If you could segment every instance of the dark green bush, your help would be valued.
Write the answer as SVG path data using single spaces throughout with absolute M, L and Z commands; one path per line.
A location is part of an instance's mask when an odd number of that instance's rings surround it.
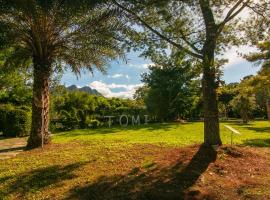
M 5 106 L 0 106 L 0 121 L 1 127 L 0 129 L 4 136 L 11 137 L 20 137 L 24 136 L 29 135 L 31 126 L 31 112 L 27 109 L 16 108 L 16 107 L 9 105 L 3 105 Z
M 10 111 L 11 113 L 11 110 L 14 110 L 14 106 L 13 106 L 9 104 L 2 104 L 4 105 L 0 105 L 0 132 L 3 132 L 4 133 L 7 128 L 7 116 Z

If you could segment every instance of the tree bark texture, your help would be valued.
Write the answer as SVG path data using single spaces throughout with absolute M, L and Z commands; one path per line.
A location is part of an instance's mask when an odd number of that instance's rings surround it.
M 202 12 L 206 29 L 206 38 L 203 49 L 203 60 L 202 64 L 203 70 L 203 77 L 202 84 L 203 90 L 204 112 L 204 141 L 205 145 L 220 145 L 222 144 L 220 136 L 219 123 L 219 116 L 218 109 L 217 94 L 216 90 L 218 86 L 216 79 L 215 56 L 216 43 L 218 36 L 218 27 L 215 22 L 214 16 L 211 8 L 209 0 L 200 0 L 200 5 Z
M 27 146 L 30 148 L 42 147 L 42 141 L 44 145 L 50 143 L 49 122 L 49 116 L 50 98 L 49 83 L 51 71 L 51 63 L 42 61 L 34 58 L 33 60 L 34 70 L 33 96 L 32 103 L 32 120 L 31 131 Z
M 203 78 L 202 82 L 203 88 L 204 113 L 204 143 L 207 145 L 220 145 L 222 144 L 220 136 L 219 125 L 219 118 L 217 96 L 216 89 L 215 72 L 215 68 L 211 67 L 209 67 L 208 68 L 209 64 L 207 60 L 203 65 L 204 65 L 203 70 Z

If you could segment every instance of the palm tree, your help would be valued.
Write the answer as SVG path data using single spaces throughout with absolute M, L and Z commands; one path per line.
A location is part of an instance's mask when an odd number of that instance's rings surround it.
M 33 73 L 33 89 L 32 112 L 32 126 L 28 144 L 28 148 L 34 148 L 50 142 L 49 126 L 50 82 L 50 78 L 55 71 L 69 67 L 75 73 L 79 75 L 81 69 L 86 69 L 93 72 L 94 67 L 104 72 L 106 63 L 120 55 L 122 51 L 119 45 L 119 36 L 117 31 L 121 25 L 116 18 L 117 12 L 111 9 L 110 5 L 99 3 L 102 1 L 84 0 L 53 0 L 0 0 L 0 11 L 1 39 L 0 48 L 11 48 L 12 52 L 6 60 L 6 66 L 22 66 L 31 60 Z

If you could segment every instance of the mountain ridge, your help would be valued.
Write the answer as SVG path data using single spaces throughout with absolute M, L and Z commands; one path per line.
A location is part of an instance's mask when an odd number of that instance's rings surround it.
M 87 86 L 81 87 L 81 88 L 75 85 L 71 85 L 67 87 L 66 88 L 70 91 L 82 91 L 87 93 L 90 94 L 101 96 L 104 96 L 95 89 L 90 88 L 92 87 Z

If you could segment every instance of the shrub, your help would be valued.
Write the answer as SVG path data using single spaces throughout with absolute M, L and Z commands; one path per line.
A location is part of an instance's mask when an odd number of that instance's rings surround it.
M 31 126 L 31 112 L 27 109 L 16 108 L 16 107 L 8 105 L 4 105 L 6 106 L 0 106 L 0 114 L 1 132 L 2 130 L 4 136 L 13 137 L 20 137 L 24 136 L 29 135 Z
M 54 121 L 50 121 L 49 126 L 49 131 L 54 132 L 57 130 L 57 123 Z
M 77 112 L 76 109 L 72 109 L 72 110 L 73 111 L 69 112 L 65 110 L 61 110 L 60 115 L 60 120 L 63 127 L 63 130 L 68 130 L 77 129 L 79 126 L 80 121 L 77 116 Z
M 14 109 L 14 106 L 13 106 L 9 104 L 2 104 L 4 105 L 0 105 L 0 132 L 3 132 L 4 133 L 7 127 L 7 115 L 10 111 Z

